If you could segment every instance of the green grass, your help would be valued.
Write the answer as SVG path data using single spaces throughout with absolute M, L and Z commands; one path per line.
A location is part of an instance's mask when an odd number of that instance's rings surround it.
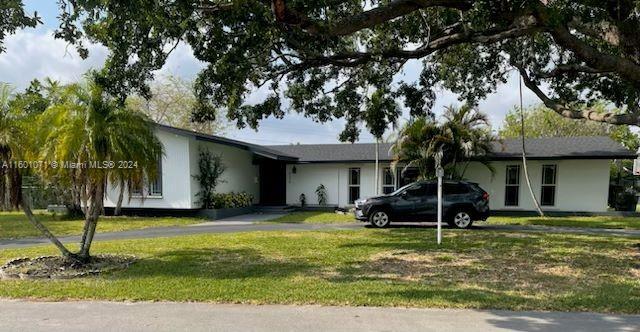
M 114 232 L 155 227 L 181 226 L 203 222 L 203 220 L 192 218 L 161 218 L 139 217 L 100 217 L 98 224 L 98 232 Z M 32 226 L 22 212 L 0 212 L 0 239 L 11 239 L 31 237 L 41 237 L 41 233 Z M 54 234 L 58 236 L 73 235 L 77 235 L 81 234 L 83 226 L 83 220 L 65 220 L 59 216 L 47 212 L 39 211 L 35 216 Z
M 566 227 L 608 228 L 619 229 L 640 229 L 640 218 L 634 217 L 593 216 L 585 217 L 579 217 L 575 216 L 567 217 L 547 217 L 543 218 L 539 217 L 509 217 L 495 216 L 488 219 L 489 224 L 529 225 L 559 226 Z
M 199 235 L 159 239 L 130 240 L 94 243 L 95 253 L 135 254 L 141 259 L 127 270 L 76 280 L 42 280 L 38 281 L 10 280 L 0 281 L 0 298 L 27 298 L 52 300 L 83 299 L 150 301 L 200 301 L 226 303 L 256 303 L 392 306 L 613 312 L 618 313 L 640 313 L 640 275 L 638 239 L 580 235 L 446 230 L 442 247 L 436 247 L 434 229 L 364 229 L 344 231 L 262 232 Z M 15 257 L 55 254 L 52 247 L 32 248 L 0 251 L 0 263 Z
M 317 224 L 351 223 L 357 222 L 356 221 L 352 213 L 342 214 L 335 213 L 331 212 L 318 212 L 308 211 L 306 212 L 294 212 L 278 218 L 267 221 L 267 223 L 273 222 L 284 223 L 294 223 Z

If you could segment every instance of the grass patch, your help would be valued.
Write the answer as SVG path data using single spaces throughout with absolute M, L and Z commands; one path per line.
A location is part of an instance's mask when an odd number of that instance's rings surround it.
M 559 226 L 564 227 L 576 227 L 599 228 L 624 229 L 640 229 L 640 218 L 634 217 L 594 216 L 588 216 L 582 217 L 578 216 L 562 217 L 547 217 L 543 218 L 537 217 L 513 217 L 493 216 L 488 219 L 489 224 L 527 225 Z
M 435 232 L 431 229 L 364 229 L 343 231 L 267 232 L 198 235 L 161 239 L 130 240 L 94 243 L 95 253 L 127 255 L 134 255 L 140 259 L 126 270 L 75 280 L 9 280 L 0 282 L 0 298 L 68 299 L 200 301 L 216 302 L 393 306 L 613 312 L 618 313 L 640 313 L 640 248 L 637 239 L 567 234 L 528 234 L 501 232 L 447 230 L 440 248 L 435 243 Z M 0 251 L 0 263 L 16 257 L 55 254 L 53 247 L 32 248 Z
M 268 223 L 272 222 L 285 223 L 293 223 L 316 224 L 324 224 L 347 223 L 352 223 L 356 222 L 356 220 L 352 213 L 341 214 L 330 212 L 304 211 L 306 212 L 297 212 L 291 213 L 281 217 L 271 220 L 267 221 Z
M 181 226 L 203 222 L 203 220 L 195 218 L 181 218 L 163 217 L 159 218 L 145 217 L 101 217 L 98 223 L 98 232 L 114 232 L 155 227 Z M 31 237 L 41 237 L 41 233 L 32 226 L 22 212 L 0 212 L 0 239 L 13 239 Z M 67 220 L 58 215 L 40 211 L 36 213 L 36 217 L 46 225 L 55 236 L 80 235 L 84 224 L 84 220 Z

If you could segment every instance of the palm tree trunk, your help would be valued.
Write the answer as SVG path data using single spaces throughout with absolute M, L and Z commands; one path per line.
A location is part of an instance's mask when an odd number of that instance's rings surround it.
M 122 206 L 124 193 L 125 189 L 125 183 L 124 178 L 121 178 L 119 184 L 120 190 L 116 206 L 114 211 L 114 215 L 116 216 L 120 215 Z
M 375 149 L 375 175 L 374 179 L 375 183 L 375 196 L 379 195 L 379 138 L 376 138 Z
M 18 168 L 10 168 L 9 175 L 10 173 L 10 185 L 9 187 L 10 191 L 9 200 L 10 208 L 13 210 L 19 210 L 22 197 L 22 176 Z
M 50 232 L 41 222 L 36 219 L 32 212 L 28 198 L 23 196 L 21 200 L 22 201 L 21 205 L 24 212 L 29 222 L 37 229 L 56 246 L 61 253 L 64 258 L 71 259 L 75 259 L 75 255 L 70 252 L 57 238 L 57 237 Z
M 92 186 L 91 195 L 91 204 L 87 211 L 85 225 L 85 232 L 83 235 L 83 241 L 81 245 L 81 250 L 79 254 L 80 258 L 85 261 L 90 258 L 90 249 L 95 233 L 99 216 L 102 211 L 104 195 L 104 181 L 99 180 Z
M 82 184 L 80 187 L 81 208 L 86 218 L 86 216 L 88 212 L 89 196 L 88 192 L 87 194 L 88 189 L 86 184 Z
M 544 214 L 535 195 L 533 191 L 528 173 L 525 142 L 525 120 L 523 107 L 522 94 L 522 80 L 520 77 L 519 84 L 520 104 L 521 126 L 521 135 L 522 153 L 523 167 L 525 179 L 532 199 L 535 207 L 538 213 L 542 217 L 544 217 Z
M 0 168 L 0 211 L 5 211 L 6 209 L 6 192 L 7 188 L 6 183 L 6 172 L 5 168 Z

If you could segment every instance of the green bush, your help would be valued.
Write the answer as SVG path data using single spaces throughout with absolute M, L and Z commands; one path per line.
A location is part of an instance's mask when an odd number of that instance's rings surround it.
M 222 162 L 222 156 L 212 154 L 208 149 L 201 149 L 199 153 L 199 174 L 192 176 L 200 183 L 200 190 L 197 194 L 199 204 L 201 204 L 203 208 L 208 209 L 215 208 L 215 189 L 218 184 L 225 182 L 226 181 L 219 179 L 226 169 L 226 167 Z
M 615 210 L 620 211 L 635 211 L 638 200 L 636 195 L 636 191 L 632 188 L 627 188 L 622 191 L 617 193 L 615 196 L 614 206 Z
M 228 193 L 213 193 L 213 206 L 215 209 L 230 208 L 241 208 L 251 206 L 253 202 L 253 196 L 245 192 L 240 192 L 238 193 L 232 192 Z

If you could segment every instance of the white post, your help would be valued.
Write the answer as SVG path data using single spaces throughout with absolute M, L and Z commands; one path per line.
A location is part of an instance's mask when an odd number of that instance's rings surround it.
M 443 186 L 442 182 L 444 173 L 443 167 L 438 166 L 436 173 L 438 181 L 437 196 L 437 244 L 440 245 L 442 241 L 442 221 L 443 199 L 443 192 L 442 188 Z
M 375 150 L 375 175 L 374 179 L 375 183 L 375 196 L 379 195 L 379 140 L 380 139 L 376 138 Z

